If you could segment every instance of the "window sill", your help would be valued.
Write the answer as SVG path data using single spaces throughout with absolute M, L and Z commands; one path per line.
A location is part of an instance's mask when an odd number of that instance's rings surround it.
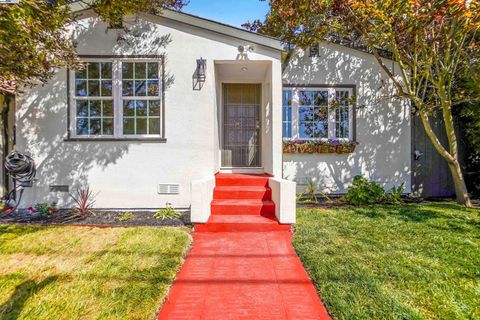
M 62 141 L 67 142 L 130 142 L 161 143 L 166 143 L 168 139 L 164 138 L 149 138 L 142 137 L 138 138 L 67 138 Z

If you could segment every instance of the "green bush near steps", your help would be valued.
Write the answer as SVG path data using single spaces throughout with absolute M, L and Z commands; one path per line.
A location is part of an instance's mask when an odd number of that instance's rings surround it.
M 350 204 L 355 205 L 391 204 L 393 204 L 401 202 L 401 196 L 404 191 L 404 183 L 387 191 L 386 192 L 382 186 L 375 182 L 370 181 L 359 175 L 354 177 L 353 184 L 348 188 L 348 192 L 342 199 Z

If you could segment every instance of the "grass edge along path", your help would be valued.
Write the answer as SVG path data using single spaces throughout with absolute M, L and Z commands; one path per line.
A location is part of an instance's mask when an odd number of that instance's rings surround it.
M 451 203 L 428 203 L 421 204 L 386 206 L 298 209 L 293 242 L 297 252 L 314 283 L 331 316 L 335 319 L 480 319 L 480 209 L 470 209 Z
M 98 318 L 107 319 L 152 319 L 161 306 L 178 271 L 182 265 L 192 241 L 188 228 L 157 228 L 147 227 L 125 228 L 55 227 L 0 225 L 0 319 L 67 319 L 71 318 L 90 319 Z

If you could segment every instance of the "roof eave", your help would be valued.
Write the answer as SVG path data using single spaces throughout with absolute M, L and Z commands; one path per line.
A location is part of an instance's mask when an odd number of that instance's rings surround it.
M 217 33 L 232 37 L 257 44 L 279 51 L 285 51 L 282 43 L 279 39 L 265 35 L 260 34 L 211 20 L 193 15 L 164 8 L 159 14 L 154 14 L 157 16 L 194 26 Z M 91 0 L 85 0 L 81 1 L 77 1 L 69 4 L 72 11 L 77 12 L 83 11 L 91 9 Z
M 165 9 L 161 12 L 160 16 L 187 24 L 196 26 L 208 30 L 241 39 L 268 47 L 280 51 L 285 51 L 284 47 L 280 39 L 246 30 L 197 16 L 186 13 Z

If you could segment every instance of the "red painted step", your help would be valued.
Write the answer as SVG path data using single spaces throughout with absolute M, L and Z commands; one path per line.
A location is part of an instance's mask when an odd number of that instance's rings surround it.
M 206 224 L 195 224 L 195 230 L 198 232 L 247 232 L 251 231 L 258 232 L 281 231 L 286 231 L 290 230 L 290 225 L 283 225 L 278 222 L 275 216 L 275 204 L 272 200 L 272 191 L 268 186 L 270 175 L 232 174 L 216 174 L 216 185 L 214 189 L 214 196 L 211 205 L 211 214 Z
M 292 226 L 279 224 L 274 216 L 267 217 L 254 215 L 211 215 L 207 223 L 205 224 L 195 224 L 195 231 L 200 232 L 247 232 L 252 231 L 259 232 L 282 231 L 289 231 Z
M 267 200 L 271 200 L 272 192 L 269 187 L 259 186 L 217 186 L 214 190 L 213 199 L 250 199 Z
M 216 186 L 259 186 L 268 187 L 269 176 L 267 175 L 240 174 L 222 174 L 220 173 L 215 175 L 216 181 Z
M 275 214 L 275 205 L 273 201 L 256 200 L 244 199 L 216 199 L 211 202 L 211 214 L 214 215 L 270 215 Z

